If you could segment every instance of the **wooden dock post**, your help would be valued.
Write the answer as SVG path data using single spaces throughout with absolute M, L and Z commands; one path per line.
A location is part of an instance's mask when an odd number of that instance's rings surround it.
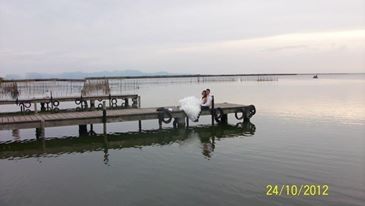
M 211 110 L 211 122 L 214 127 L 215 121 L 214 115 L 216 114 L 214 114 L 215 110 L 214 106 L 215 108 L 214 101 L 214 96 L 212 95 Z
M 228 122 L 228 115 L 226 114 L 222 114 L 221 121 L 220 123 L 223 124 L 227 124 Z
M 162 120 L 159 119 L 158 121 L 159 127 L 159 129 L 162 129 Z
M 125 107 L 129 107 L 129 99 L 127 98 L 125 98 Z
M 176 119 L 178 120 L 178 128 L 184 128 L 185 126 L 185 118 L 183 117 L 181 118 Z
M 84 136 L 88 134 L 87 129 L 87 125 L 79 125 L 79 136 Z
M 88 134 L 94 136 L 96 135 L 96 133 L 93 128 L 93 124 L 90 124 L 90 129 Z
M 176 117 L 176 120 L 178 128 L 184 128 L 185 126 L 185 115 L 183 114 L 178 117 Z
M 35 101 L 34 106 L 34 113 L 38 113 L 37 104 Z
M 90 100 L 90 107 L 91 109 L 95 109 L 95 100 Z
M 41 107 L 41 111 L 46 111 L 45 104 L 46 103 L 42 102 L 40 103 Z
M 36 133 L 36 138 L 37 140 L 40 139 L 41 135 L 41 128 L 36 128 L 36 132 L 35 135 Z
M 41 120 L 40 127 L 38 128 L 36 128 L 36 139 L 44 139 L 45 135 L 45 124 L 44 120 Z
M 103 115 L 102 119 L 103 125 L 103 134 L 106 135 L 107 131 L 106 122 L 107 122 L 106 107 L 106 103 L 107 102 L 103 101 Z
M 143 121 L 139 120 L 138 121 L 139 132 L 143 131 L 142 130 L 142 122 Z

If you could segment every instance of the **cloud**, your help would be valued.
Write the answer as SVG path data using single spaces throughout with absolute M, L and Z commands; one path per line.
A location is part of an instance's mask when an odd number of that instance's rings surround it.
M 203 43 L 163 49 L 158 52 L 162 55 L 175 54 L 183 55 L 194 54 L 208 54 L 215 53 L 220 54 L 229 53 L 233 55 L 235 54 L 259 54 L 270 53 L 270 55 L 281 54 L 286 53 L 291 54 L 311 52 L 330 52 L 338 50 L 343 50 L 347 49 L 351 52 L 365 52 L 365 30 L 349 30 L 347 31 L 315 32 L 309 33 L 297 33 L 278 35 L 267 37 L 253 38 L 237 40 Z
M 270 51 L 268 52 L 275 51 L 287 50 L 290 49 L 288 50 L 302 49 L 307 47 L 307 45 L 292 45 L 288 46 L 276 47 L 265 49 L 263 50 L 266 51 Z
M 191 72 L 207 73 L 221 71 L 217 68 L 226 67 L 226 71 L 231 73 L 240 71 L 247 72 L 257 68 L 257 72 L 269 70 L 273 72 L 290 71 L 304 72 L 308 69 L 294 67 L 287 63 L 296 59 L 302 63 L 297 55 L 322 54 L 315 58 L 317 65 L 306 64 L 328 72 L 330 57 L 336 56 L 336 62 L 342 61 L 340 65 L 350 64 L 354 72 L 364 67 L 358 57 L 363 49 L 356 47 L 356 37 L 347 32 L 362 31 L 365 17 L 363 10 L 365 1 L 357 0 L 324 0 L 319 2 L 315 0 L 301 1 L 283 0 L 279 1 L 253 0 L 229 0 L 225 1 L 213 0 L 208 2 L 202 0 L 170 1 L 161 0 L 151 1 L 143 0 L 135 1 L 111 0 L 106 2 L 73 0 L 41 0 L 34 2 L 23 0 L 12 1 L 0 0 L 0 74 L 28 71 L 29 72 L 55 71 L 90 70 L 139 69 L 147 71 L 168 70 L 179 73 L 181 69 Z M 262 58 L 269 60 L 267 64 L 263 63 Z M 352 54 L 355 56 L 348 59 L 347 54 Z M 341 70 L 340 66 L 336 66 L 336 71 Z M 294 59 L 287 59 L 288 55 Z
M 225 68 L 238 73 L 249 72 L 269 72 L 273 71 L 278 72 L 317 72 L 321 71 L 328 72 L 342 72 L 340 71 L 364 72 L 365 66 L 364 58 L 365 54 L 365 30 L 351 30 L 347 31 L 316 32 L 312 33 L 298 33 L 279 35 L 267 37 L 237 40 L 207 43 L 191 45 L 184 47 L 170 48 L 160 51 L 161 58 L 163 58 L 171 64 L 178 62 L 186 67 L 192 62 L 200 67 L 208 69 L 211 72 L 218 72 Z M 177 63 L 174 67 L 180 67 Z

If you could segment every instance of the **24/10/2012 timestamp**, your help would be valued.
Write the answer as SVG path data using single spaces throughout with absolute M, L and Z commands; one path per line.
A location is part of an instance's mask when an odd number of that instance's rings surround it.
M 283 184 L 285 185 L 267 185 L 266 188 L 266 195 L 269 196 L 328 196 L 329 194 L 329 186 L 327 185 L 304 184 L 299 185 L 293 184 L 289 185 Z

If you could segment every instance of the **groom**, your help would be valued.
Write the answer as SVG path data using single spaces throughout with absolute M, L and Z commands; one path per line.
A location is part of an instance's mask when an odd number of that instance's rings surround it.
M 209 88 L 205 90 L 207 94 L 207 101 L 203 104 L 201 104 L 201 110 L 209 110 L 212 105 L 213 97 L 210 93 L 210 89 Z M 200 112 L 197 118 L 194 122 L 198 122 L 199 121 L 200 113 L 202 112 Z
M 201 108 L 208 109 L 211 107 L 213 98 L 211 94 L 210 95 L 210 90 L 209 88 L 205 90 L 207 94 L 207 99 L 206 103 L 205 103 L 201 105 L 203 107 Z

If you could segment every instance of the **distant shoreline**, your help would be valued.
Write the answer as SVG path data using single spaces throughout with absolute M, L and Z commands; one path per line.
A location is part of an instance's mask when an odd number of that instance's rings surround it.
M 206 77 L 236 77 L 243 76 L 241 77 L 248 76 L 285 76 L 308 75 L 365 75 L 365 73 L 252 73 L 248 74 L 192 74 L 170 75 L 152 75 L 130 76 L 100 76 L 80 78 L 38 78 L 16 79 L 8 79 L 0 77 L 0 82 L 12 82 L 35 81 L 82 81 L 96 79 L 146 79 L 151 78 L 149 79 L 168 78 L 183 78 Z

